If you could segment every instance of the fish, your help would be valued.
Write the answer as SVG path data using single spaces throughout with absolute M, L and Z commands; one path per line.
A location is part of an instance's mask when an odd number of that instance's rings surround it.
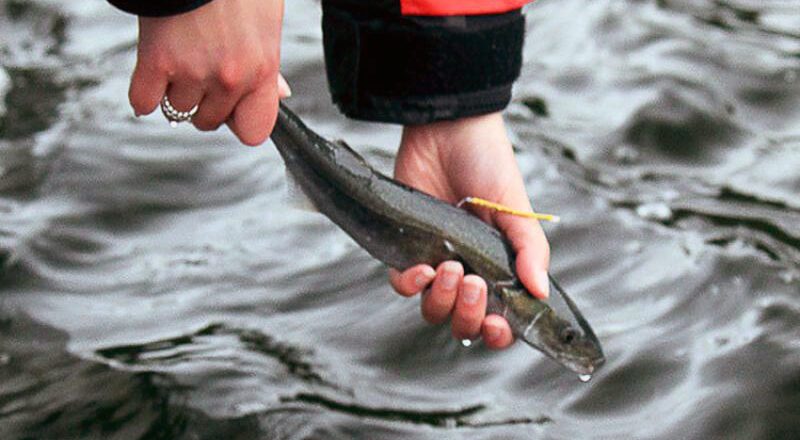
M 593 330 L 576 305 L 556 280 L 550 277 L 551 295 L 546 302 L 534 297 L 520 282 L 515 269 L 515 254 L 509 243 L 498 230 L 468 212 L 382 174 L 343 141 L 330 141 L 314 132 L 284 104 L 280 103 L 277 119 L 271 138 L 285 164 L 287 173 L 310 201 L 314 208 L 332 221 L 373 257 L 400 271 L 422 263 L 435 267 L 446 259 L 462 262 L 466 273 L 476 274 L 486 281 L 488 290 L 487 313 L 496 313 L 506 318 L 516 339 L 520 339 L 586 380 L 606 361 L 602 348 Z

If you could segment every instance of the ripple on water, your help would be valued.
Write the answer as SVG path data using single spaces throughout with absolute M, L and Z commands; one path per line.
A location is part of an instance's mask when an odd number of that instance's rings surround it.
M 642 161 L 653 160 L 682 163 L 697 167 L 714 164 L 723 157 L 721 153 L 739 144 L 745 136 L 745 131 L 739 127 L 722 111 L 712 108 L 698 97 L 689 95 L 687 91 L 678 91 L 668 88 L 659 92 L 653 100 L 645 104 L 632 115 L 620 132 L 621 143 L 634 146 L 642 156 Z
M 593 380 L 593 387 L 591 392 L 584 395 L 569 405 L 569 410 L 584 414 L 634 413 L 641 411 L 642 407 L 649 405 L 664 405 L 662 398 L 685 381 L 689 373 L 689 366 L 682 361 L 663 356 L 660 352 L 638 353 L 634 358 L 627 362 L 619 364 L 599 374 Z
M 797 137 L 800 104 L 799 9 L 785 0 L 741 1 L 679 0 L 567 0 L 534 2 L 527 10 L 526 70 L 516 86 L 515 144 L 531 195 L 566 215 L 550 232 L 553 265 L 607 347 L 610 362 L 586 384 L 524 345 L 497 354 L 477 345 L 464 351 L 446 327 L 427 326 L 419 316 L 417 301 L 393 297 L 383 269 L 324 220 L 286 210 L 281 198 L 283 174 L 272 148 L 240 149 L 230 132 L 197 134 L 187 126 L 170 131 L 160 115 L 133 119 L 126 99 L 136 22 L 99 2 L 98 10 L 65 2 L 17 0 L 0 2 L 0 63 L 7 74 L 4 115 L 0 111 L 0 257 L 21 262 L 4 266 L 8 274 L 30 284 L 0 282 L 0 306 L 10 303 L 67 329 L 69 334 L 31 322 L 20 312 L 0 319 L 0 438 L 465 438 L 796 438 L 800 428 L 797 263 L 798 220 Z M 351 123 L 336 112 L 325 91 L 317 1 L 298 0 L 286 3 L 290 24 L 285 75 L 301 89 L 290 105 L 330 137 L 342 137 L 369 152 L 395 151 L 398 133 L 383 126 Z M 43 138 L 58 146 L 57 153 L 42 159 Z M 98 47 L 123 39 L 106 58 Z M 766 249 L 759 254 L 740 252 L 751 243 Z
M 796 211 L 800 211 L 800 200 L 797 196 L 800 192 L 800 140 L 787 138 L 783 138 L 772 142 L 760 149 L 753 161 L 732 173 L 727 182 L 730 187 L 740 194 L 747 194 L 767 202 L 780 203 Z
M 224 365 L 230 356 L 231 343 L 236 342 L 246 351 L 259 354 L 275 360 L 284 367 L 288 377 L 276 371 L 276 380 L 280 378 L 300 381 L 312 384 L 321 385 L 338 390 L 338 386 L 324 379 L 317 370 L 316 366 L 312 363 L 313 350 L 296 347 L 278 341 L 274 338 L 257 330 L 233 328 L 222 324 L 212 324 L 191 334 L 140 344 L 117 346 L 99 349 L 95 352 L 103 358 L 138 369 L 143 368 L 161 370 L 180 369 L 181 365 L 190 366 L 201 360 L 208 361 L 218 358 Z

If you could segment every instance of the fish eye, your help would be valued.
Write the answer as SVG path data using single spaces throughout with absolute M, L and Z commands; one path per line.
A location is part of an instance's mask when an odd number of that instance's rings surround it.
M 561 332 L 560 337 L 563 343 L 567 344 L 571 344 L 576 338 L 577 336 L 577 332 L 571 327 L 565 327 Z

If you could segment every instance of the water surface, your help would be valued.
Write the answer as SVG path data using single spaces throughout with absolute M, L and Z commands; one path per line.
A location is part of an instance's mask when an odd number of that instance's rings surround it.
M 507 115 L 534 206 L 562 216 L 561 224 L 545 226 L 552 246 L 552 268 L 593 324 L 609 360 L 588 384 L 522 344 L 500 353 L 452 341 L 447 327 L 428 326 L 419 315 L 417 302 L 393 295 L 382 267 L 323 217 L 292 209 L 285 197 L 283 167 L 273 147 L 243 148 L 227 130 L 205 135 L 184 127 L 172 131 L 160 115 L 135 119 L 126 102 L 127 81 L 134 59 L 135 21 L 100 2 L 0 1 L 0 438 L 204 439 L 607 438 L 786 439 L 800 437 L 800 13 L 795 1 L 615 0 L 540 0 L 529 8 L 524 70 Z M 346 139 L 381 169 L 389 170 L 400 131 L 396 127 L 347 121 L 329 103 L 324 78 L 317 2 L 287 1 L 283 69 L 296 94 L 288 103 L 323 135 Z

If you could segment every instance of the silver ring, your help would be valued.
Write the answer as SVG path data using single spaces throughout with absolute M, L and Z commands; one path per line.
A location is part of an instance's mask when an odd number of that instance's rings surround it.
M 162 112 L 168 121 L 171 127 L 175 128 L 179 123 L 191 121 L 192 118 L 198 110 L 198 105 L 193 106 L 189 111 L 180 111 L 174 108 L 166 95 L 164 95 L 161 101 L 161 105 L 160 105 Z

